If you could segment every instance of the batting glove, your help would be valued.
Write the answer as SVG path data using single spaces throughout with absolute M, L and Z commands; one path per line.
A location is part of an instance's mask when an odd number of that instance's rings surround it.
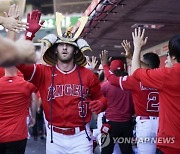
M 96 112 L 94 113 L 98 114 L 103 110 L 104 106 L 102 102 L 98 100 L 93 100 L 95 101 L 90 101 L 89 104 L 89 110 L 90 108 L 91 112 Z
M 39 23 L 41 15 L 41 12 L 37 10 L 33 10 L 31 14 L 29 13 L 28 12 L 27 19 L 27 23 L 29 24 L 27 30 L 26 28 L 26 32 L 25 35 L 27 40 L 31 40 L 35 37 L 35 33 L 39 30 L 45 21 L 42 21 Z

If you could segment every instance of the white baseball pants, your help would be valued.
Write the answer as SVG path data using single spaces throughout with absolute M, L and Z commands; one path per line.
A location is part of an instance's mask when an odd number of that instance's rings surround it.
M 137 144 L 138 154 L 155 154 L 156 152 L 156 143 L 152 141 L 157 137 L 158 126 L 159 118 L 157 117 L 150 117 L 150 119 L 145 119 L 141 120 L 139 115 L 138 117 L 137 115 L 136 120 L 136 130 Z M 145 141 L 142 140 L 145 139 Z M 149 141 L 146 140 L 150 139 L 149 140 Z
M 58 133 L 57 133 L 53 131 L 53 143 L 50 143 L 51 136 L 50 133 L 50 129 L 47 127 L 46 126 L 47 130 L 46 147 L 46 154 L 92 154 L 93 152 L 93 144 L 92 140 L 90 141 L 85 137 L 87 137 L 84 129 L 83 131 L 82 131 L 73 135 L 65 135 Z M 92 136 L 92 134 L 90 130 L 88 128 L 87 131 L 90 137 Z

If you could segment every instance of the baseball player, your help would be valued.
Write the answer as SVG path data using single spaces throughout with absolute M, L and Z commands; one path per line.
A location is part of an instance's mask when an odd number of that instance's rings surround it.
M 132 92 L 136 118 L 136 132 L 137 142 L 138 154 L 154 154 L 156 151 L 156 145 L 154 142 L 146 141 L 141 141 L 147 138 L 147 140 L 150 140 L 151 138 L 156 139 L 156 137 L 158 126 L 159 104 L 159 94 L 157 90 L 157 89 L 152 88 L 144 86 L 141 82 L 138 81 L 132 76 L 117 77 L 109 71 L 109 66 L 107 65 L 108 61 L 108 52 L 103 50 L 101 58 L 105 74 L 105 75 L 110 83 L 121 88 L 123 90 L 131 90 Z M 160 61 L 158 55 L 157 55 L 153 53 L 148 53 L 143 56 L 144 58 L 144 66 L 151 68 L 155 68 L 159 67 Z
M 130 91 L 124 91 L 117 87 L 113 85 L 108 81 L 107 81 L 103 83 L 101 87 L 102 91 L 108 102 L 108 106 L 105 112 L 105 116 L 106 120 L 104 120 L 103 125 L 101 130 L 103 130 L 105 124 L 106 128 L 108 125 L 111 129 L 108 131 L 110 139 L 110 144 L 105 147 L 102 148 L 102 154 L 109 154 L 113 152 L 113 147 L 114 149 L 115 142 L 113 138 L 130 138 L 133 136 L 132 127 L 132 122 L 131 120 L 134 113 L 134 108 L 133 103 L 132 96 Z M 110 68 L 110 69 L 113 73 L 115 75 L 118 77 L 127 75 L 124 68 L 124 63 L 120 60 L 115 60 L 111 61 Z M 121 150 L 122 154 L 132 154 L 133 152 L 131 143 L 119 143 L 119 147 Z
M 17 68 L 13 66 L 14 67 L 6 67 L 5 69 L 1 69 L 1 73 L 0 84 L 1 85 L 0 92 L 0 153 L 3 154 L 11 153 L 16 154 L 24 154 L 28 135 L 28 130 L 26 120 L 29 113 L 29 109 L 31 100 L 31 96 L 32 92 L 36 89 L 32 84 L 26 81 L 20 76 L 17 73 Z M 19 11 L 15 7 L 11 7 L 9 12 L 13 13 L 8 15 L 10 16 L 8 17 L 14 17 L 14 15 Z M 8 32 L 8 37 L 13 40 L 14 32 L 10 31 L 9 31 Z M 4 70 L 5 70 L 5 75 L 2 74 L 4 74 Z
M 160 154 L 179 154 L 180 152 L 180 113 L 179 115 L 180 107 L 180 103 L 179 105 L 180 97 L 180 82 L 179 78 L 180 74 L 180 35 L 175 36 L 169 40 L 169 47 L 168 58 L 169 62 L 173 64 L 172 68 L 168 68 L 166 67 L 152 70 L 138 69 L 139 68 L 140 68 L 139 62 L 140 63 L 139 57 L 142 45 L 144 41 L 144 31 L 141 31 L 141 29 L 136 29 L 134 34 L 133 35 L 134 44 L 135 48 L 134 49 L 134 53 L 132 63 L 132 71 L 134 72 L 133 77 L 142 82 L 143 85 L 152 87 L 158 89 L 160 98 L 160 109 L 159 114 L 160 118 L 158 135 L 157 146 L 161 151 Z M 168 138 L 169 142 L 166 142 Z
M 99 113 L 105 110 L 107 106 L 106 100 L 102 94 L 100 90 L 99 80 L 92 71 L 82 66 L 86 64 L 86 58 L 81 52 L 84 46 L 83 44 L 86 44 L 86 49 L 89 48 L 85 40 L 80 40 L 73 37 L 78 35 L 73 35 L 69 29 L 67 32 L 62 35 L 56 38 L 54 43 L 51 43 L 52 46 L 47 49 L 43 57 L 46 63 L 52 66 L 38 65 L 21 65 L 17 67 L 24 75 L 25 79 L 33 83 L 38 89 L 40 93 L 42 100 L 42 104 L 47 122 L 48 122 L 47 136 L 46 149 L 46 154 L 65 154 L 69 153 L 74 154 L 92 154 L 93 147 L 92 146 L 91 133 L 88 124 L 90 120 L 92 112 Z M 39 21 L 36 23 L 39 24 Z M 33 25 L 35 24 L 33 21 Z
M 21 77 L 17 76 L 17 69 L 14 67 L 8 67 L 10 68 L 5 68 L 5 76 L 1 77 L 0 80 L 0 86 L 1 84 L 0 93 L 0 153 L 3 154 L 9 153 L 18 154 L 24 154 L 27 140 L 28 132 L 26 121 L 27 116 L 28 116 L 31 99 L 31 95 L 34 90 L 36 89 L 33 85 L 26 81 Z

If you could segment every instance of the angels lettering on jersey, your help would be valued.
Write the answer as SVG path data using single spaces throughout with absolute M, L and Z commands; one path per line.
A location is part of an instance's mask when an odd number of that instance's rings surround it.
M 84 86 L 79 85 L 75 84 L 63 84 L 65 85 L 59 84 L 61 85 L 57 85 L 53 86 L 53 95 L 52 93 L 52 89 L 51 91 L 52 86 L 49 87 L 48 90 L 47 100 L 50 101 L 52 96 L 52 99 L 56 99 L 56 98 L 64 96 L 73 97 L 77 97 L 82 98 L 77 105 L 77 107 L 79 111 L 79 116 L 82 117 L 86 117 L 88 110 L 88 102 L 86 101 L 88 98 L 89 89 L 84 87 Z M 81 89 L 82 86 L 82 91 Z M 80 93 L 82 92 L 83 94 Z
M 63 84 L 65 85 L 60 84 L 58 85 L 53 86 L 53 95 L 50 93 L 52 93 L 51 89 L 52 87 L 51 85 L 48 89 L 47 101 L 48 100 L 49 102 L 51 98 L 51 94 L 52 95 L 52 99 L 53 99 L 64 96 L 72 96 L 83 97 L 84 101 L 85 100 L 89 97 L 88 96 L 89 89 L 84 87 L 83 85 L 82 87 L 82 91 L 81 89 L 81 85 L 75 84 Z M 82 92 L 84 94 L 81 94 L 81 90 Z

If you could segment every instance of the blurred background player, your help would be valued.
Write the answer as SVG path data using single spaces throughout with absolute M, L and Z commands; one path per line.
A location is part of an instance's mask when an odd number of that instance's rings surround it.
M 102 91 L 108 102 L 108 106 L 105 112 L 105 116 L 103 117 L 106 119 L 103 124 L 109 125 L 110 129 L 108 133 L 109 133 L 110 140 L 110 144 L 102 148 L 102 154 L 108 154 L 113 153 L 113 151 L 115 143 L 113 138 L 132 138 L 133 134 L 132 129 L 132 122 L 131 120 L 134 113 L 133 103 L 132 96 L 130 91 L 124 91 L 117 87 L 113 85 L 108 81 L 104 81 L 101 87 Z M 127 74 L 124 69 L 124 63 L 120 60 L 113 60 L 110 65 L 110 69 L 113 74 L 118 77 L 122 77 L 127 75 Z M 133 152 L 131 143 L 119 143 L 120 150 L 122 154 L 132 154 Z M 102 127 L 101 131 L 103 129 L 103 125 Z

